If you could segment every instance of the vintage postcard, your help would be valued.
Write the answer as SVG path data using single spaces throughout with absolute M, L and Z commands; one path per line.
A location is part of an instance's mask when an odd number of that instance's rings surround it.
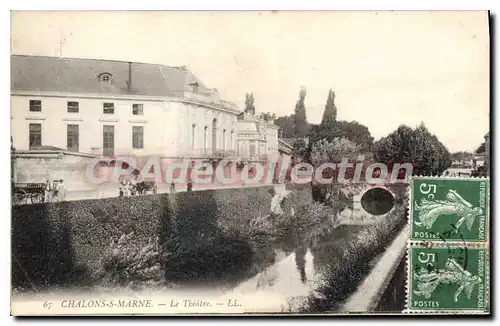
M 410 317 L 421 314 L 490 314 L 490 72 L 490 46 L 489 13 L 484 11 L 361 12 L 335 11 L 150 11 L 67 11 L 15 11 L 11 13 L 11 121 L 11 314 L 15 316 L 52 315 L 289 315 L 392 314 Z

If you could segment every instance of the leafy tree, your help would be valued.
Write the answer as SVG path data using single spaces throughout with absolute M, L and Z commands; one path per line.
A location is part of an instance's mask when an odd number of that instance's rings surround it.
M 309 129 L 309 125 L 307 121 L 305 105 L 306 89 L 302 88 L 299 94 L 299 99 L 296 104 L 295 108 L 294 121 L 294 137 L 306 137 L 308 133 Z
M 306 141 L 304 138 L 300 138 L 302 139 L 298 139 L 293 143 L 293 147 L 292 151 L 294 159 L 298 161 L 306 162 L 310 162 L 311 143 Z
M 379 162 L 383 162 L 390 168 L 396 163 L 409 163 L 413 164 L 413 175 L 439 175 L 451 165 L 451 155 L 445 146 L 440 142 L 436 136 L 431 134 L 423 124 L 422 124 L 415 129 L 402 125 L 395 131 L 386 137 L 379 140 L 374 146 L 374 158 Z
M 310 137 L 313 141 L 317 141 L 323 139 L 330 141 L 336 138 L 346 138 L 355 143 L 361 152 L 367 152 L 371 150 L 373 145 L 373 138 L 367 127 L 355 121 L 347 122 L 349 121 L 335 121 L 329 125 L 323 125 L 323 124 L 311 126 Z
M 359 151 L 357 145 L 345 138 L 336 138 L 331 141 L 324 139 L 318 141 L 310 146 L 310 161 L 314 167 L 318 167 L 322 164 L 327 163 L 339 163 L 344 158 L 351 160 L 356 158 Z M 323 178 L 327 179 L 332 178 L 332 182 L 327 184 L 313 183 L 312 188 L 312 195 L 314 200 L 327 203 L 334 207 L 335 211 L 338 212 L 340 203 L 340 190 L 341 186 L 338 182 L 338 169 L 324 169 L 322 175 Z
M 346 138 L 336 138 L 331 141 L 324 139 L 318 141 L 311 146 L 311 162 L 314 166 L 318 166 L 324 163 L 337 163 L 341 162 L 342 158 L 347 158 L 351 159 L 355 158 L 358 153 L 358 148 L 355 143 Z
M 276 120 L 276 115 L 274 113 L 266 112 L 267 113 L 262 113 L 258 116 L 262 119 L 266 121 L 272 121 Z
M 283 138 L 291 138 L 295 137 L 294 118 L 293 114 L 290 116 L 279 117 L 275 120 L 275 124 L 279 126 L 280 134 Z
M 251 114 L 251 115 L 255 115 L 254 97 L 253 93 L 246 93 L 245 98 L 245 112 Z
M 460 151 L 458 152 L 452 153 L 451 156 L 452 161 L 456 161 L 460 163 L 461 165 L 468 161 L 472 161 L 474 156 L 475 155 L 471 153 L 466 151 Z
M 337 117 L 337 109 L 335 105 L 335 92 L 334 92 L 330 89 L 329 91 L 327 100 L 323 116 L 321 123 L 321 127 L 325 129 L 335 124 Z

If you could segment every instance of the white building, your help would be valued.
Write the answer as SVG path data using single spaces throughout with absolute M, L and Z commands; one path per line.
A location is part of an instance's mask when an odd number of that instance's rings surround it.
M 242 160 L 251 162 L 262 161 L 267 161 L 271 155 L 278 155 L 278 133 L 279 127 L 271 121 L 266 121 L 257 116 L 245 112 L 238 115 L 237 126 L 238 135 L 237 133 L 237 151 L 238 155 Z
M 215 89 L 208 88 L 185 67 L 172 67 L 156 64 L 103 60 L 14 55 L 11 59 L 11 135 L 18 163 L 13 178 L 18 182 L 40 182 L 62 178 L 79 190 L 83 177 L 83 171 L 76 172 L 72 169 L 83 169 L 87 160 L 99 156 L 113 157 L 122 156 L 148 157 L 154 155 L 162 157 L 162 166 L 180 158 L 202 159 L 217 159 L 238 154 L 246 161 L 249 157 L 263 159 L 271 152 L 278 152 L 277 134 L 278 127 L 253 118 L 249 125 L 247 119 L 237 120 L 241 112 L 235 104 L 220 99 Z
M 100 60 L 27 56 L 11 56 L 11 127 L 14 147 L 18 150 L 36 149 L 41 146 L 52 146 L 75 152 L 109 156 L 124 154 L 147 155 L 157 154 L 167 158 L 190 157 L 212 157 L 227 152 L 234 153 L 236 149 L 236 126 L 237 116 L 240 112 L 234 104 L 220 100 L 215 89 L 206 88 L 190 71 L 183 67 L 171 67 L 155 64 Z

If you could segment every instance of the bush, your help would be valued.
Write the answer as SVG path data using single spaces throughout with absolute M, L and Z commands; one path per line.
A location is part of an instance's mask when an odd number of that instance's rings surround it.
M 161 287 L 165 285 L 165 279 L 161 264 L 168 259 L 169 254 L 164 252 L 158 242 L 158 238 L 152 240 L 150 237 L 147 242 L 143 241 L 132 232 L 130 234 L 122 235 L 119 239 L 112 238 L 105 254 L 99 261 L 98 268 L 94 276 L 100 286 L 108 287 L 112 288 L 117 287 L 124 287 L 132 289 L 141 289 L 147 287 Z
M 323 311 L 335 309 L 355 290 L 365 275 L 372 269 L 371 262 L 378 254 L 382 253 L 396 235 L 407 222 L 406 215 L 406 205 L 402 205 L 384 217 L 377 219 L 374 224 L 363 227 L 357 232 L 347 241 L 339 243 L 338 251 L 344 253 L 337 258 L 335 263 L 331 264 L 324 272 L 325 273 L 322 284 L 316 291 L 321 296 L 310 296 L 301 308 L 304 312 L 315 311 Z

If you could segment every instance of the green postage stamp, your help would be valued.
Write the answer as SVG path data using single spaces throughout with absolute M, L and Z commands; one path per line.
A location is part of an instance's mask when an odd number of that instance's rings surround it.
M 411 234 L 410 239 L 416 241 L 444 241 L 487 242 L 489 235 L 490 184 L 488 178 L 449 178 L 427 177 L 416 177 L 411 180 L 410 199 L 410 212 Z
M 484 312 L 489 310 L 489 265 L 488 248 L 479 246 L 444 246 L 444 244 L 437 246 L 428 243 L 424 245 L 413 244 L 409 249 L 408 257 L 409 261 L 408 269 L 409 273 L 407 300 L 407 308 L 410 312 L 439 311 L 450 311 L 454 312 L 465 311 L 471 311 Z

